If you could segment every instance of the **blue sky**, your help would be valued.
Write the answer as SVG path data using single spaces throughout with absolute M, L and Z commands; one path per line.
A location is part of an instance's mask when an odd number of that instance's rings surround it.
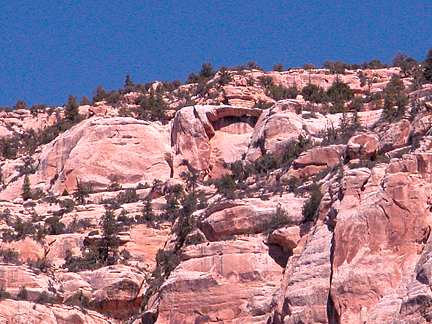
M 30 104 L 60 105 L 66 102 L 69 94 L 92 96 L 92 91 L 100 84 L 106 89 L 117 89 L 123 86 L 127 73 L 136 82 L 179 79 L 184 81 L 189 73 L 198 72 L 203 62 L 211 62 L 218 69 L 222 64 L 230 67 L 254 61 L 269 71 L 275 63 L 284 63 L 285 67 L 294 67 L 309 63 L 319 66 L 326 60 L 338 60 L 353 64 L 376 59 L 389 63 L 398 51 L 404 51 L 417 60 L 423 60 L 432 44 L 432 1 L 375 0 L 315 1 L 302 0 L 278 1 L 257 0 L 223 1 L 163 1 L 111 0 L 107 1 L 87 0 L 20 0 L 8 1 L 0 0 L 0 106 L 13 106 L 19 98 Z

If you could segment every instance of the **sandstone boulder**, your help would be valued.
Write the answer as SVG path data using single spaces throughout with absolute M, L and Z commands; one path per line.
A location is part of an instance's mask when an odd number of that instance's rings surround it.
M 116 265 L 101 268 L 94 271 L 84 271 L 77 274 L 66 274 L 61 276 L 62 280 L 62 286 L 67 296 L 72 296 L 77 293 L 82 292 L 88 296 L 90 305 L 101 313 L 113 318 L 127 318 L 138 311 L 142 300 L 142 295 L 145 282 L 145 278 L 143 274 L 134 268 L 122 265 Z
M 361 158 L 365 159 L 369 159 L 373 157 L 377 154 L 379 146 L 379 139 L 377 135 L 373 133 L 361 133 L 355 135 L 349 139 L 346 152 L 347 156 L 351 159 Z
M 406 146 L 408 142 L 411 129 L 411 125 L 409 121 L 405 119 L 403 119 L 397 122 L 387 125 L 385 125 L 381 128 L 377 130 L 380 139 L 379 146 L 379 153 L 384 153 L 400 147 Z
M 264 111 L 260 117 L 253 131 L 250 144 L 247 152 L 246 159 L 253 162 L 255 160 L 265 153 L 282 153 L 284 149 L 284 146 L 288 145 L 289 143 L 298 139 L 299 135 L 303 133 L 303 121 L 301 117 L 294 113 L 280 109 L 270 109 Z
M 289 175 L 292 177 L 296 177 L 300 179 L 316 175 L 321 171 L 329 168 L 333 168 L 341 162 L 343 154 L 345 147 L 344 145 L 333 145 L 326 147 L 322 147 L 318 146 L 303 152 L 298 158 L 293 161 L 292 167 L 289 171 Z
M 58 285 L 46 274 L 41 273 L 37 274 L 33 271 L 25 266 L 13 265 L 0 265 L 0 286 L 4 288 L 9 293 L 15 298 L 22 288 L 25 287 L 28 293 L 28 299 L 33 301 L 38 299 L 41 293 L 47 293 L 49 287 L 58 287 Z

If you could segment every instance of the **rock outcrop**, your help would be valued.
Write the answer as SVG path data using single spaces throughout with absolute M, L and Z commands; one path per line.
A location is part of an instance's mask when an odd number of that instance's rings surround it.
M 221 321 L 235 323 L 243 322 L 254 323 L 262 323 L 266 321 L 266 315 L 271 310 L 272 296 L 275 291 L 282 276 L 282 268 L 270 255 L 272 249 L 265 245 L 262 238 L 258 237 L 232 241 L 205 243 L 189 247 L 182 253 L 182 263 L 171 275 L 161 288 L 158 323 L 200 323 Z
M 328 90 L 336 80 L 346 83 L 357 96 L 380 95 L 399 68 L 376 70 L 348 71 L 340 76 L 321 69 L 265 73 L 259 70 L 225 71 L 229 77 L 221 82 L 221 71 L 213 79 L 184 85 L 168 93 L 163 83 L 154 83 L 150 88 L 170 106 L 161 122 L 139 120 L 136 109 L 151 109 L 138 103 L 150 93 L 128 92 L 117 107 L 104 102 L 79 107 L 83 120 L 33 152 L 19 153 L 13 160 L 2 153 L 0 167 L 0 323 L 61 323 L 98 324 L 126 322 L 130 324 L 223 323 L 297 324 L 304 323 L 338 324 L 425 323 L 432 322 L 432 244 L 430 236 L 432 225 L 432 118 L 429 86 L 407 94 L 414 102 L 403 115 L 391 116 L 370 104 L 361 105 L 364 111 L 329 114 L 326 105 L 308 102 L 300 95 L 295 99 L 275 101 L 271 86 L 302 87 L 312 83 Z M 25 110 L 0 113 L 0 140 L 13 138 L 17 146 L 22 144 L 19 138 L 29 130 L 42 131 L 65 117 L 65 107 L 31 113 Z M 411 78 L 403 77 L 405 86 L 413 82 Z M 193 100 L 197 104 L 182 107 Z

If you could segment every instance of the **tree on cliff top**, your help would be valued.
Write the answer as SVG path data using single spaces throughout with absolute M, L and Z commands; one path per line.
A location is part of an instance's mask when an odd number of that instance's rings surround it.
M 75 95 L 74 97 L 71 93 L 69 96 L 67 105 L 65 107 L 65 117 L 71 121 L 74 122 L 75 120 L 76 122 L 79 117 L 79 106 L 76 99 L 77 99 Z
M 426 82 L 431 83 L 432 83 L 432 48 L 431 48 L 428 53 L 424 62 L 423 63 L 424 72 L 423 70 L 423 76 Z

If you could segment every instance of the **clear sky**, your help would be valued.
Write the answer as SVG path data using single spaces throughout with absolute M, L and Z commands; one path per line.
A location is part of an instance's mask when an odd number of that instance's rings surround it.
M 432 44 L 432 0 L 290 0 L 189 1 L 169 0 L 140 1 L 136 0 L 0 0 L 0 106 L 13 106 L 19 98 L 30 104 L 60 105 L 66 102 L 69 94 L 92 97 L 92 92 L 100 84 L 106 89 L 122 88 L 127 73 L 137 83 L 178 79 L 184 81 L 189 73 L 198 72 L 203 62 L 211 62 L 218 69 L 222 64 L 231 67 L 253 61 L 269 71 L 275 63 L 282 63 L 287 67 L 296 67 L 308 62 L 320 67 L 325 60 L 337 60 L 353 64 L 376 59 L 389 63 L 398 51 L 404 51 L 419 61 L 423 60 Z

